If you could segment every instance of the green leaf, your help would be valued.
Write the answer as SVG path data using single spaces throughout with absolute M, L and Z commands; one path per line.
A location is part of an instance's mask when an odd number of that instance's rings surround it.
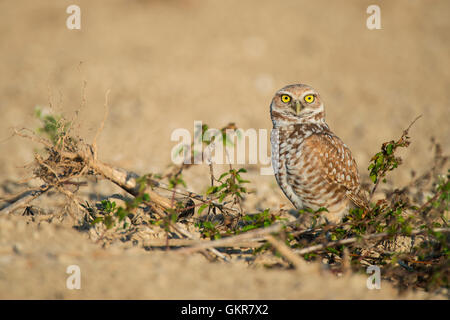
M 208 194 L 215 193 L 217 189 L 217 188 L 216 186 L 212 186 L 208 188 L 206 192 L 206 194 Z
M 375 182 L 376 184 L 377 179 L 377 175 L 375 174 L 370 174 L 370 178 L 374 184 Z
M 393 152 L 393 146 L 392 144 L 388 144 L 386 148 L 386 151 L 387 155 L 391 155 Z
M 114 222 L 111 216 L 105 216 L 104 220 L 105 226 L 108 228 L 106 229 L 110 229 L 114 226 Z
M 219 203 L 221 203 L 223 201 L 227 194 L 226 193 L 222 193 L 219 198 Z
M 258 227 L 254 225 L 246 225 L 248 226 L 244 226 L 241 230 L 244 232 L 254 229 L 255 229 Z
M 209 221 L 205 221 L 203 224 L 204 227 L 208 229 L 213 229 L 214 227 L 214 225 Z
M 325 249 L 329 252 L 333 253 L 337 255 L 339 255 L 339 251 L 334 248 L 330 247 L 328 247 Z
M 199 207 L 198 211 L 198 215 L 200 215 L 203 211 L 203 210 L 209 206 L 209 204 L 203 204 Z
M 228 172 L 226 172 L 222 174 L 221 175 L 218 180 L 220 181 L 226 176 L 230 173 Z
M 381 167 L 383 163 L 384 159 L 384 156 L 381 154 L 380 154 L 377 159 L 376 162 L 377 166 L 380 166 Z
M 94 225 L 98 223 L 103 221 L 104 220 L 103 217 L 96 217 L 91 223 L 91 225 Z
M 119 207 L 116 214 L 118 217 L 120 222 L 121 221 L 128 215 L 128 213 L 124 208 L 120 207 Z

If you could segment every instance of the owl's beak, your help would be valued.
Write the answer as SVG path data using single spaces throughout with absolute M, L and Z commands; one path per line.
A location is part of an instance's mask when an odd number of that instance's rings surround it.
M 295 102 L 296 110 L 296 114 L 299 115 L 301 110 L 301 105 L 299 101 L 297 99 Z

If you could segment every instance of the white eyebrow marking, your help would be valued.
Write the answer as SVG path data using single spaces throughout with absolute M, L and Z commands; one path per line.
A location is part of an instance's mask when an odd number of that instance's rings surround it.
M 305 98 L 304 97 L 311 94 L 312 95 L 317 96 L 316 92 L 309 90 L 310 91 L 305 91 L 301 97 L 301 98 Z
M 291 97 L 292 97 L 292 93 L 285 91 L 280 91 L 277 93 L 281 94 L 285 94 Z

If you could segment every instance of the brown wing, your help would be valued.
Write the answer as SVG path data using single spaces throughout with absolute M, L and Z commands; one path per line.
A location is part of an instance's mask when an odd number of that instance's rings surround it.
M 308 154 L 314 159 L 321 176 L 325 179 L 332 185 L 336 185 L 344 189 L 347 197 L 358 206 L 366 207 L 366 202 L 364 198 L 360 193 L 360 186 L 358 170 L 356 163 L 348 147 L 336 136 L 329 132 L 319 134 L 314 134 L 305 139 L 304 144 L 304 152 Z

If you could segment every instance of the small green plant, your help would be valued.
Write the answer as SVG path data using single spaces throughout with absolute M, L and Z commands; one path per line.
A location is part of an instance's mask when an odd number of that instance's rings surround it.
M 196 227 L 197 227 L 204 238 L 208 238 L 212 240 L 217 240 L 221 238 L 221 234 L 219 229 L 218 228 L 218 223 L 209 221 L 201 221 L 196 223 Z
M 147 183 L 147 176 L 143 176 L 136 180 L 139 187 L 139 191 L 136 197 L 126 201 L 124 207 L 115 205 L 117 204 L 113 201 L 107 200 L 102 200 L 97 206 L 99 213 L 98 215 L 94 216 L 91 225 L 94 225 L 98 223 L 103 223 L 107 229 L 110 229 L 123 221 L 126 217 L 134 215 L 138 207 L 142 204 L 150 201 L 150 196 L 145 191 Z M 123 228 L 125 229 L 129 226 L 124 223 Z
M 247 188 L 243 185 L 251 182 L 247 180 L 244 180 L 241 176 L 242 173 L 247 173 L 246 169 L 242 168 L 237 170 L 232 168 L 227 171 L 221 174 L 218 180 L 212 180 L 219 182 L 219 185 L 213 185 L 209 187 L 206 191 L 206 196 L 209 196 L 211 200 L 204 203 L 200 206 L 197 212 L 200 216 L 204 209 L 208 208 L 213 211 L 217 208 L 222 211 L 224 210 L 223 205 L 219 206 L 212 201 L 217 200 L 219 204 L 231 202 L 232 206 L 238 204 L 241 215 L 242 213 L 241 201 L 244 199 L 243 195 L 247 193 Z
M 450 197 L 450 170 L 449 168 L 446 175 L 439 176 L 438 179 L 435 191 L 435 196 L 429 200 L 430 205 L 436 209 L 440 209 L 442 211 L 448 211 L 449 209 Z
M 265 209 L 263 212 L 251 215 L 247 215 L 243 216 L 242 221 L 244 225 L 236 231 L 236 233 L 245 232 L 254 229 L 267 227 L 271 225 L 275 222 L 281 220 L 286 220 L 279 216 L 271 213 L 269 209 Z
M 70 122 L 65 120 L 63 117 L 58 115 L 44 114 L 40 108 L 36 107 L 35 110 L 35 115 L 37 119 L 41 121 L 42 126 L 36 130 L 37 132 L 45 136 L 55 145 L 61 144 L 63 138 L 66 136 L 71 124 Z
M 375 185 L 374 190 L 373 188 L 372 193 L 374 192 L 381 178 L 386 182 L 385 177 L 387 172 L 395 169 L 402 163 L 402 159 L 395 155 L 396 151 L 400 148 L 407 148 L 410 144 L 409 130 L 414 123 L 421 117 L 419 116 L 412 122 L 406 130 L 404 130 L 402 136 L 396 141 L 393 140 L 388 142 L 383 143 L 381 147 L 381 151 L 377 153 L 371 158 L 371 162 L 368 168 L 369 172 L 369 176 L 372 181 Z
M 182 176 L 181 171 L 173 176 L 169 177 L 169 189 L 174 189 L 179 185 L 181 185 L 186 188 L 187 186 L 186 182 L 185 181 Z
M 247 172 L 244 168 L 237 169 L 230 169 L 229 171 L 225 172 L 220 176 L 218 180 L 221 184 L 218 186 L 211 186 L 206 192 L 207 195 L 214 195 L 218 197 L 218 202 L 223 202 L 225 198 L 230 196 L 234 199 L 234 203 L 238 203 L 243 198 L 242 194 L 246 194 L 247 190 L 243 185 L 250 182 L 250 181 L 242 179 L 241 174 Z
M 111 229 L 115 224 L 115 216 L 117 216 L 117 212 L 116 203 L 108 200 L 102 200 L 98 206 L 96 207 L 99 211 L 99 215 L 95 217 L 91 224 L 94 225 L 101 222 L 105 225 L 107 229 Z

